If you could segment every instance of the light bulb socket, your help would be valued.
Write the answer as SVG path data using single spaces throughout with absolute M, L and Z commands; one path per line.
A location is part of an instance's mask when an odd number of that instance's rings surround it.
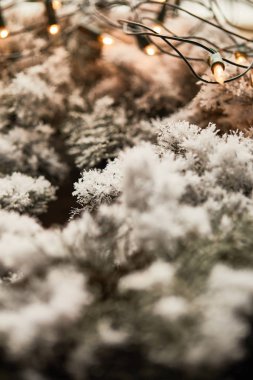
M 149 44 L 150 46 L 151 41 L 148 36 L 137 34 L 136 33 L 135 37 L 138 45 L 141 50 L 145 49 Z M 137 25 L 131 24 L 131 29 L 137 33 L 142 31 L 142 29 Z
M 157 20 L 159 23 L 163 23 L 165 19 L 166 15 L 167 8 L 166 3 L 168 2 L 165 2 L 165 4 L 163 4 L 157 16 Z
M 139 47 L 143 50 L 146 47 L 151 44 L 151 42 L 149 38 L 143 35 L 136 35 L 137 42 Z
M 238 45 L 237 48 L 237 52 L 239 52 L 239 53 L 247 55 L 248 51 L 249 53 L 249 48 L 247 46 L 243 45 Z
M 218 52 L 216 52 L 212 54 L 209 57 L 209 64 L 213 73 L 214 73 L 214 68 L 216 64 L 220 64 L 223 68 L 224 71 L 225 69 L 225 65 L 222 57 L 220 53 Z
M 6 27 L 6 23 L 3 15 L 2 9 L 0 6 L 0 28 L 5 28 Z
M 172 9 L 172 15 L 175 17 L 177 17 L 179 13 L 179 10 L 176 8 L 175 7 L 173 11 Z M 181 5 L 181 0 L 175 0 L 174 4 L 177 8 L 178 7 Z M 166 1 L 167 3 L 167 0 Z
M 53 4 L 52 0 L 45 0 L 46 11 L 48 20 L 48 25 L 54 25 L 58 24 L 58 22 L 55 10 L 53 6 Z

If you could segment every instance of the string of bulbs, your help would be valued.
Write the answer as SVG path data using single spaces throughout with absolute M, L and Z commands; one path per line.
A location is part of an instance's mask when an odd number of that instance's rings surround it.
M 220 6 L 217 0 L 209 0 L 208 3 L 200 0 L 188 0 L 189 3 L 197 4 L 207 10 L 213 16 L 210 18 L 205 18 L 186 9 L 181 6 L 181 1 L 157 0 L 144 1 L 137 2 L 133 7 L 127 1 L 121 2 L 110 2 L 107 7 L 100 8 L 99 3 L 95 6 L 94 13 L 96 16 L 112 27 L 120 29 L 126 34 L 134 36 L 138 45 L 143 52 L 149 56 L 153 56 L 157 54 L 166 54 L 183 60 L 195 77 L 202 82 L 210 84 L 223 84 L 237 80 L 244 76 L 248 76 L 251 85 L 253 88 L 253 62 L 249 62 L 253 54 L 252 40 L 236 32 L 226 28 L 219 21 L 214 11 L 214 5 L 219 9 Z M 190 31 L 189 36 L 179 36 L 167 27 L 169 17 L 175 17 L 180 14 L 184 14 L 198 21 L 200 23 Z M 212 28 L 214 32 L 220 32 L 231 41 L 230 45 L 219 47 L 212 41 L 196 33 L 194 29 L 201 29 L 204 25 L 208 25 Z M 105 14 L 113 8 L 123 6 L 127 5 L 131 11 L 131 16 L 127 19 L 119 19 L 115 21 L 111 19 Z M 193 63 L 196 61 L 205 63 L 210 67 L 214 80 L 209 80 L 199 75 L 194 68 Z M 181 48 L 186 45 L 191 45 L 197 47 L 202 53 L 197 56 L 189 57 L 185 55 Z M 242 71 L 231 77 L 226 77 L 226 65 L 234 66 Z M 253 6 L 252 1 L 248 0 L 243 1 Z M 154 10 L 154 6 L 159 7 L 159 10 Z M 146 15 L 149 11 L 152 17 Z M 152 5 L 151 9 L 146 7 Z
M 48 33 L 52 35 L 54 35 L 58 34 L 60 30 L 60 26 L 56 12 L 61 8 L 62 4 L 60 0 L 44 0 L 47 18 L 47 25 Z M 26 31 L 30 31 L 32 29 L 31 27 L 14 32 L 10 32 L 10 31 L 7 25 L 3 14 L 4 10 L 11 8 L 15 6 L 15 3 L 12 3 L 12 4 L 4 9 L 0 6 L 0 37 L 1 39 L 5 39 L 11 36 L 12 36 L 23 33 Z
M 0 64 L 3 64 L 8 61 L 15 61 L 28 58 L 33 58 L 40 54 L 46 53 L 54 43 L 56 41 L 56 37 L 62 35 L 68 36 L 73 32 L 73 27 L 71 31 L 62 30 L 62 26 L 60 22 L 63 19 L 68 18 L 80 11 L 87 13 L 81 6 L 77 6 L 75 10 L 59 17 L 57 13 L 63 6 L 66 3 L 60 0 L 38 0 L 38 2 L 43 2 L 44 4 L 47 23 L 46 26 L 44 21 L 25 27 L 15 31 L 10 31 L 7 24 L 4 16 L 4 12 L 16 6 L 17 4 L 23 2 L 20 0 L 19 2 L 15 1 L 7 6 L 3 7 L 0 4 L 0 40 L 6 40 L 12 37 L 37 30 L 47 28 L 48 35 L 54 37 L 54 39 L 50 39 L 47 45 L 35 51 L 33 50 L 26 52 L 27 53 L 18 52 L 7 54 L 0 53 Z M 109 34 L 100 32 L 93 33 L 92 37 L 97 39 L 101 46 L 106 45 L 111 45 L 113 42 L 113 38 Z M 87 26 L 86 31 L 90 29 Z M 71 2 L 66 2 L 68 4 Z
M 6 40 L 12 37 L 15 37 L 19 35 L 44 28 L 45 23 L 43 22 L 13 31 L 10 31 L 5 20 L 3 13 L 5 10 L 12 8 L 17 4 L 13 3 L 3 8 L 0 5 L 0 40 Z M 44 1 L 47 17 L 47 28 L 49 35 L 55 36 L 60 30 L 60 26 L 56 12 L 60 8 L 62 4 L 60 0 L 56 0 L 48 1 Z M 42 54 L 47 52 L 53 44 L 54 40 L 50 40 L 45 46 L 34 51 L 35 50 L 26 51 L 25 53 L 21 52 L 14 52 L 10 54 L 0 54 L 0 64 L 5 64 L 9 61 L 14 61 L 27 59 L 32 58 L 32 59 Z
M 213 6 L 219 7 L 218 0 L 188 0 L 189 3 L 197 4 L 207 10 L 213 17 L 205 18 L 182 7 L 180 0 L 156 0 L 142 1 L 132 4 L 125 0 L 107 2 L 97 2 L 91 6 L 90 16 L 99 20 L 112 29 L 119 29 L 125 34 L 134 36 L 139 47 L 144 53 L 151 57 L 157 54 L 165 54 L 183 60 L 197 80 L 210 84 L 223 84 L 237 80 L 244 76 L 248 76 L 253 87 L 253 62 L 249 61 L 253 54 L 252 40 L 238 33 L 225 28 L 216 17 Z M 57 12 L 63 5 L 61 0 L 43 0 L 47 21 L 47 30 L 49 35 L 54 36 L 59 35 L 61 28 Z M 199 22 L 189 32 L 189 36 L 179 36 L 167 27 L 171 17 L 176 17 L 180 14 L 186 14 Z M 18 31 L 9 31 L 3 12 L 16 4 L 14 3 L 5 8 L 0 6 L 0 39 L 4 40 L 13 36 L 34 30 L 45 25 L 44 22 L 24 28 Z M 210 40 L 198 34 L 204 25 L 208 25 L 216 31 L 222 32 L 230 41 L 229 45 L 220 47 Z M 115 21 L 107 15 L 114 7 L 127 6 L 131 12 L 131 16 L 127 19 L 119 19 Z M 205 79 L 197 73 L 193 65 L 195 61 L 206 63 L 210 68 L 213 75 L 213 80 Z M 115 37 L 112 31 L 112 34 L 97 32 L 94 37 L 103 45 L 112 45 Z M 196 46 L 202 54 L 189 57 L 181 50 L 186 45 Z M 236 66 L 240 72 L 230 78 L 226 78 L 226 65 Z M 14 60 L 22 58 L 20 54 L 15 53 L 10 55 L 0 56 L 0 63 L 4 60 Z M 51 45 L 50 43 L 39 52 L 46 51 Z M 87 11 L 81 5 L 76 11 Z M 248 0 L 243 1 L 253 6 L 253 2 Z M 31 52 L 27 56 L 35 54 Z M 89 25 L 84 28 L 90 29 Z M 232 56 L 232 60 L 228 55 Z

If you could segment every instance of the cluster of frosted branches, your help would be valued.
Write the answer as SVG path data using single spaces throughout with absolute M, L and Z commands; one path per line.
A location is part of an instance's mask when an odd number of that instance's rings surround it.
M 63 116 L 65 101 L 63 91 L 70 87 L 71 82 L 69 65 L 67 61 L 68 57 L 66 51 L 62 48 L 56 48 L 53 54 L 42 63 L 28 68 L 20 72 L 13 66 L 14 72 L 3 72 L 0 85 L 1 89 L 0 102 L 0 131 L 1 137 L 0 148 L 0 164 L 1 198 L 0 207 L 35 214 L 39 214 L 45 211 L 47 203 L 55 198 L 55 186 L 64 178 L 66 171 L 66 166 L 60 162 L 58 154 L 51 145 L 56 138 L 55 120 Z M 9 21 L 15 18 L 17 25 L 26 25 L 28 19 L 26 15 L 27 8 L 22 6 L 10 11 Z M 20 48 L 27 48 L 31 43 L 31 37 L 23 39 Z M 41 38 L 33 39 L 33 44 L 41 45 Z M 8 48 L 15 49 L 15 39 Z M 29 18 L 33 17 L 33 12 Z
M 231 133 L 220 136 L 214 125 L 202 130 L 197 127 L 186 122 L 171 122 L 169 118 L 162 121 L 153 122 L 155 129 L 159 131 L 157 154 L 162 155 L 168 170 L 176 164 L 178 172 L 184 181 L 181 198 L 185 202 L 193 205 L 202 204 L 216 215 L 218 210 L 229 213 L 234 211 L 236 204 L 241 213 L 251 205 L 250 199 L 253 188 L 253 179 L 252 175 L 253 169 L 253 144 L 251 140 L 241 134 Z M 104 170 L 84 172 L 81 179 L 75 185 L 75 194 L 78 198 L 79 203 L 84 207 L 97 207 L 103 201 L 109 202 L 117 197 L 122 192 L 122 167 L 129 152 L 121 153 L 119 158 L 110 163 Z
M 252 205 L 251 193 L 253 186 L 252 170 L 253 160 L 252 142 L 241 135 L 218 136 L 213 126 L 202 131 L 189 123 L 168 124 L 160 125 L 159 146 L 155 147 L 147 143 L 128 150 L 106 168 L 104 172 L 90 171 L 77 186 L 79 196 L 85 203 L 89 194 L 93 194 L 93 202 L 104 203 L 110 198 L 110 205 L 97 205 L 96 215 L 85 213 L 80 218 L 69 223 L 65 228 L 45 231 L 30 218 L 4 211 L 0 213 L 0 241 L 2 277 L 0 323 L 1 349 L 4 353 L 3 374 L 11 362 L 19 379 L 29 379 L 36 376 L 50 379 L 68 376 L 73 379 L 93 378 L 99 369 L 107 371 L 107 364 L 120 361 L 123 365 L 106 374 L 109 380 L 118 377 L 132 378 L 129 351 L 143 360 L 136 364 L 142 379 L 159 379 L 162 373 L 167 377 L 173 374 L 171 367 L 183 377 L 193 370 L 195 378 L 201 377 L 201 368 L 206 365 L 210 372 L 219 371 L 226 364 L 241 357 L 244 353 L 243 340 L 249 332 L 249 319 L 252 314 L 251 300 L 253 295 L 252 268 Z M 65 361 L 59 360 L 62 354 Z
M 252 100 L 252 88 L 249 83 L 248 78 L 242 78 L 240 81 L 227 84 L 223 87 L 214 87 L 206 85 L 202 85 L 200 90 L 190 103 L 174 114 L 171 118 L 171 122 L 182 120 L 188 120 L 193 123 L 196 123 L 204 128 L 210 121 L 217 124 L 219 129 L 224 133 L 233 130 L 241 130 L 247 134 L 249 130 L 253 125 Z

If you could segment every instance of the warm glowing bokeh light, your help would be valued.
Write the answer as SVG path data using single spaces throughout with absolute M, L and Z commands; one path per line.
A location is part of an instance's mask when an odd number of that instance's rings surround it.
M 248 63 L 247 59 L 247 55 L 245 53 L 238 51 L 234 53 L 236 54 L 235 55 L 236 63 L 239 64 L 246 64 Z
M 106 34 L 102 34 L 100 37 L 100 39 L 103 45 L 105 45 L 109 46 L 113 44 L 114 42 L 114 40 L 110 35 Z
M 161 26 L 157 24 L 158 25 L 154 25 L 153 28 L 153 29 L 156 33 L 160 34 L 162 30 Z
M 59 10 L 62 6 L 62 2 L 59 0 L 53 0 L 52 4 L 54 9 L 55 10 Z
M 9 36 L 9 32 L 7 28 L 3 27 L 4 28 L 0 28 L 0 38 L 3 39 L 7 38 Z
M 60 29 L 60 26 L 57 24 L 51 24 L 53 25 L 49 25 L 48 28 L 48 32 L 52 35 L 57 35 L 55 34 L 59 33 Z
M 149 45 L 147 45 L 144 49 L 145 53 L 150 56 L 154 56 L 156 54 L 157 50 L 155 46 L 151 44 Z

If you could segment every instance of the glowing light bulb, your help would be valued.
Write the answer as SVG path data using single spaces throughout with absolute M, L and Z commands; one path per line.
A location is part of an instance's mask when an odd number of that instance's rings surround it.
M 3 27 L 1 28 L 0 29 L 0 38 L 3 39 L 7 38 L 9 36 L 9 32 L 7 28 Z
M 53 0 L 52 5 L 53 5 L 53 9 L 55 10 L 59 10 L 62 6 L 62 2 L 59 0 Z
M 144 52 L 149 56 L 154 56 L 157 52 L 157 50 L 155 46 L 151 44 L 147 45 L 144 49 Z
M 158 25 L 154 25 L 153 28 L 153 29 L 156 33 L 160 34 L 162 30 L 161 26 L 157 24 Z
M 109 46 L 113 44 L 114 42 L 114 40 L 110 35 L 106 34 L 102 34 L 100 37 L 100 41 L 101 41 L 103 45 L 105 45 Z
M 60 28 L 61 27 L 57 24 L 53 24 L 48 26 L 48 30 L 51 35 L 56 35 L 58 32 L 59 34 Z
M 225 80 L 225 74 L 224 76 L 225 70 L 224 65 L 221 63 L 215 63 L 212 67 L 212 71 L 215 78 L 215 79 L 218 83 L 223 85 Z
M 236 50 L 235 55 L 236 63 L 239 64 L 247 64 L 248 62 L 247 58 L 247 54 L 243 52 L 237 51 Z

